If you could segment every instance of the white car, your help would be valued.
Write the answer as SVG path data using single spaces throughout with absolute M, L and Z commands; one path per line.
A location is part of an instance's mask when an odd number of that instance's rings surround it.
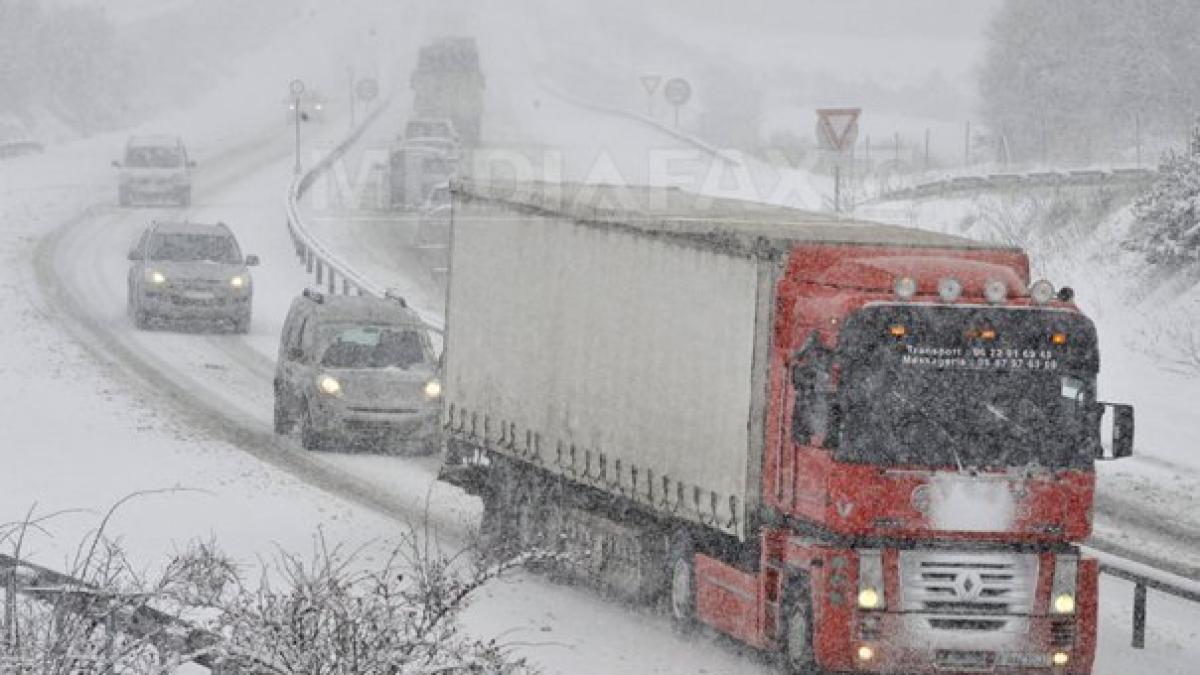
M 123 160 L 111 162 L 113 166 L 119 169 L 118 203 L 122 206 L 130 206 L 136 201 L 172 201 L 181 206 L 190 206 L 192 191 L 192 169 L 196 163 L 190 160 L 182 140 L 176 136 L 133 136 L 127 141 Z

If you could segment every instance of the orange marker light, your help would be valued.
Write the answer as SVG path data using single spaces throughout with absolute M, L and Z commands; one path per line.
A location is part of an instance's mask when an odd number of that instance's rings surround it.
M 980 329 L 979 337 L 984 340 L 995 340 L 997 336 L 997 332 L 993 329 L 990 328 Z
M 907 333 L 907 328 L 903 325 L 898 324 L 892 325 L 889 329 L 889 333 L 894 337 L 904 337 Z
M 1057 332 L 1052 334 L 1051 339 L 1052 344 L 1057 345 L 1065 345 L 1067 342 L 1067 335 L 1061 332 Z

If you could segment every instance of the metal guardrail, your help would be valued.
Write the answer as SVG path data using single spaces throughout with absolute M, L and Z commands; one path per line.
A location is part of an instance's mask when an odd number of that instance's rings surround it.
M 297 255 L 314 279 L 315 284 L 332 294 L 384 297 L 388 289 L 370 280 L 320 242 L 306 225 L 299 209 L 300 200 L 317 179 L 322 175 L 356 143 L 366 131 L 389 106 L 390 101 L 385 101 L 366 117 L 358 127 L 314 166 L 293 179 L 287 192 L 285 205 L 288 231 Z M 441 336 L 443 329 L 422 317 L 427 329 Z
M 193 626 L 179 618 L 146 605 L 126 608 L 122 611 L 113 611 L 105 600 L 119 597 L 84 581 L 63 573 L 0 553 L 0 583 L 5 592 L 5 606 L 0 619 L 3 630 L 0 641 L 10 641 L 17 637 L 16 596 L 20 594 L 54 603 L 56 608 L 104 622 L 108 629 L 136 637 L 157 645 L 168 643 L 185 645 L 187 653 L 192 653 L 193 662 L 211 669 L 221 665 L 220 660 L 210 653 L 203 652 L 202 648 L 218 641 L 218 636 Z
M 1147 621 L 1147 591 L 1151 590 L 1200 605 L 1200 586 L 1200 581 L 1184 577 L 1149 566 L 1122 559 L 1095 549 L 1087 548 L 1088 554 L 1099 559 L 1100 574 L 1105 574 L 1134 584 L 1131 617 L 1131 648 L 1144 650 Z M 1200 606 L 1195 608 L 1200 614 Z
M 1107 171 L 1086 169 L 1058 172 L 1050 171 L 1023 173 L 1008 173 L 950 177 L 889 191 L 878 197 L 875 201 L 885 201 L 947 195 L 962 192 L 976 192 L 982 189 L 994 190 L 1039 187 L 1067 187 L 1113 185 L 1135 185 L 1152 181 L 1158 175 L 1155 170 L 1139 168 L 1120 168 Z

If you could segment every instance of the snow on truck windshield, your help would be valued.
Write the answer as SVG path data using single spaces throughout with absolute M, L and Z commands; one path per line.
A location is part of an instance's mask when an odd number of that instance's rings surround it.
M 841 367 L 839 453 L 844 461 L 899 465 L 936 466 L 968 468 L 1001 468 L 1034 465 L 1056 468 L 1090 466 L 1099 440 L 1099 407 L 1095 401 L 1096 343 L 1090 322 L 1074 314 L 1033 311 L 1012 313 L 935 309 L 872 308 L 850 319 L 837 359 Z

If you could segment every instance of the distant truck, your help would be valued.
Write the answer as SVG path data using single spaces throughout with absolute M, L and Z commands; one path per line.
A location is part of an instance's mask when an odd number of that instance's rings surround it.
M 445 185 L 456 173 L 458 166 L 457 161 L 442 149 L 402 141 L 389 152 L 388 174 L 389 207 L 395 210 L 415 210 L 425 207 L 436 186 Z
M 1097 400 L 1098 349 L 1094 325 L 1073 305 L 1071 292 L 1031 278 L 1025 252 L 934 232 L 838 219 L 814 213 L 651 188 L 456 184 L 452 208 L 443 413 L 449 441 L 442 477 L 483 497 L 483 532 L 498 547 L 549 548 L 570 554 L 567 571 L 639 600 L 663 597 L 673 619 L 684 629 L 700 622 L 753 647 L 777 653 L 789 672 L 926 672 L 1090 673 L 1097 639 L 1098 565 L 1076 546 L 1090 535 L 1097 461 L 1132 453 L 1133 409 Z M 1106 415 L 1113 426 L 1107 448 L 1100 432 Z
M 446 118 L 451 120 L 464 145 L 474 146 L 480 143 L 483 108 L 484 77 L 481 71 L 477 47 L 474 39 L 463 37 L 441 39 L 421 47 L 418 53 L 417 67 L 411 76 L 410 85 L 414 92 L 414 113 L 416 117 L 429 119 Z

